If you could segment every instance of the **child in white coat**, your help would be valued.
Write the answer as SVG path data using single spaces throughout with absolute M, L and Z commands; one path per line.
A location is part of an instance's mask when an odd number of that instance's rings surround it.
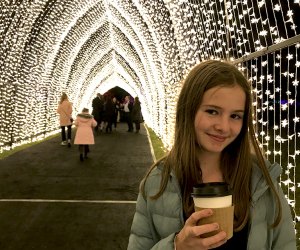
M 95 144 L 93 130 L 93 128 L 97 126 L 97 123 L 92 115 L 89 114 L 89 109 L 85 108 L 83 108 L 82 113 L 78 114 L 74 123 L 77 129 L 74 142 L 75 145 L 79 145 L 80 159 L 80 161 L 84 161 L 83 160 L 88 158 L 89 149 L 89 145 Z

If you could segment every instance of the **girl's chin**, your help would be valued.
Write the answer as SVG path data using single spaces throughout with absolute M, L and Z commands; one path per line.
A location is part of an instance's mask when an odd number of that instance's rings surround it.
M 224 148 L 222 147 L 223 148 L 209 147 L 202 147 L 202 150 L 200 151 L 212 153 L 219 154 L 223 151 Z
M 208 151 L 214 152 L 216 153 L 220 153 L 224 150 L 225 146 L 224 144 L 220 145 L 212 144 L 214 145 L 209 145 L 209 147 L 207 147 Z

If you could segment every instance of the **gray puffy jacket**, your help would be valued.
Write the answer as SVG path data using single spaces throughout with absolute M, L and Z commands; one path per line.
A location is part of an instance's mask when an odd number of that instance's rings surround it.
M 175 175 L 171 173 L 169 181 L 165 191 L 157 200 L 151 200 L 149 197 L 157 193 L 160 186 L 161 174 L 161 165 L 152 171 L 147 180 L 145 185 L 146 201 L 140 193 L 138 196 L 135 215 L 134 215 L 128 247 L 128 250 L 147 250 L 151 249 L 170 250 L 174 250 L 174 241 L 175 233 L 180 231 L 184 225 L 182 202 L 180 189 Z M 279 193 L 282 204 L 282 219 L 280 225 L 273 229 L 269 229 L 269 225 L 273 223 L 276 215 L 275 208 L 275 202 L 259 168 L 254 165 L 252 180 L 252 200 L 250 230 L 247 250 L 296 250 L 296 243 L 294 225 L 292 220 L 290 208 L 285 198 L 281 188 L 276 181 L 281 172 L 280 166 L 276 163 L 272 165 L 268 164 L 271 176 Z

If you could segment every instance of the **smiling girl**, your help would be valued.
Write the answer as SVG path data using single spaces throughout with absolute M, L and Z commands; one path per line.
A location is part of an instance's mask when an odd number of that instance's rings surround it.
M 159 249 L 164 250 L 175 249 L 179 250 L 202 249 L 247 249 L 252 250 L 265 249 L 296 250 L 295 232 L 290 210 L 281 188 L 277 181 L 282 169 L 277 163 L 272 164 L 265 159 L 260 149 L 253 126 L 252 99 L 251 86 L 243 74 L 233 64 L 211 60 L 200 63 L 193 68 L 185 79 L 177 104 L 174 145 L 167 156 L 154 163 L 142 181 L 138 198 L 130 235 L 128 249 L 136 250 Z M 233 192 L 234 214 L 234 232 L 233 237 L 227 240 L 225 231 L 221 231 L 213 236 L 206 238 L 202 237 L 203 234 L 217 230 L 220 226 L 216 223 L 197 225 L 198 221 L 213 214 L 211 208 L 195 212 L 193 200 L 191 196 L 193 187 L 200 183 L 223 182 L 228 183 Z

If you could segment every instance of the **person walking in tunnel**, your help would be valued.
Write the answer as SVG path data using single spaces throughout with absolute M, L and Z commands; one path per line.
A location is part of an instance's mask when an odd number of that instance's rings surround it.
M 61 96 L 60 101 L 58 105 L 57 112 L 59 114 L 59 118 L 61 129 L 61 136 L 62 140 L 61 145 L 68 145 L 68 147 L 71 147 L 71 143 L 72 123 L 72 104 L 73 103 L 69 102 L 67 94 L 63 92 Z M 65 129 L 67 126 L 67 138 Z
M 82 112 L 79 114 L 77 116 L 74 123 L 77 129 L 75 137 L 74 142 L 75 145 L 79 145 L 80 161 L 83 161 L 88 158 L 88 153 L 90 152 L 89 147 L 89 145 L 95 144 L 93 130 L 97 125 L 97 123 L 93 116 L 89 114 L 89 109 L 85 108 L 83 108 Z
M 106 96 L 105 109 L 104 117 L 105 127 L 106 133 L 112 133 L 112 126 L 115 113 L 115 106 L 113 102 L 112 98 L 109 94 Z
M 112 102 L 113 100 L 113 110 L 114 108 L 113 123 L 112 121 L 115 131 L 117 127 L 118 118 L 119 110 L 119 102 L 116 97 L 113 97 Z
M 123 105 L 122 103 L 122 107 L 124 112 L 123 115 L 124 113 L 124 119 L 126 122 L 128 126 L 128 128 L 127 132 L 133 132 L 133 126 L 131 114 L 132 109 L 133 105 L 130 101 L 130 96 L 125 96 L 125 99 Z
M 99 126 L 102 132 L 102 128 L 100 127 L 103 120 L 103 108 L 104 104 L 103 97 L 100 93 L 97 93 L 97 95 L 92 101 L 92 105 L 93 111 L 92 109 L 92 114 L 97 123 L 97 126 L 95 128 L 95 133 L 98 133 L 99 128 Z
M 136 133 L 139 133 L 140 129 L 140 123 L 144 122 L 143 121 L 143 118 L 141 110 L 141 104 L 139 100 L 139 97 L 135 97 L 132 110 L 132 120 L 135 124 Z
M 278 181 L 282 169 L 277 163 L 271 164 L 263 154 L 256 136 L 253 120 L 251 84 L 235 66 L 227 62 L 209 60 L 196 65 L 186 77 L 178 99 L 175 121 L 175 136 L 173 146 L 167 155 L 154 163 L 146 174 L 141 183 L 129 239 L 128 250 L 145 250 L 154 249 L 158 250 L 223 249 L 242 249 L 255 250 L 259 249 L 296 250 L 295 230 L 290 208 Z M 234 209 L 233 236 L 229 239 L 218 223 L 198 224 L 201 219 L 211 216 L 215 211 L 211 209 L 195 210 L 192 196 L 193 188 L 200 183 L 227 183 L 232 191 Z M 204 237 L 207 232 L 214 232 L 214 236 Z

